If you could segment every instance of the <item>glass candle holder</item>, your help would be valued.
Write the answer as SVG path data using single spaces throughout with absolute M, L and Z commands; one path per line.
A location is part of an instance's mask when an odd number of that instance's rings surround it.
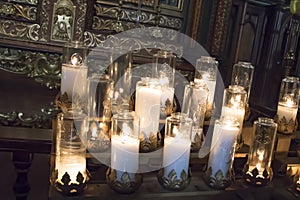
M 271 167 L 271 163 L 273 155 L 274 146 L 276 135 L 277 128 L 277 124 L 272 119 L 268 118 L 258 118 L 258 120 L 254 122 L 253 129 L 253 133 L 252 142 L 248 156 L 248 160 L 245 166 L 244 165 L 243 173 L 245 177 L 246 182 L 255 185 L 260 186 L 265 185 L 271 180 L 273 176 L 273 172 Z
M 117 192 L 122 193 L 133 193 L 139 188 L 142 183 L 142 176 L 138 173 L 139 167 L 139 141 L 138 137 L 139 131 L 139 120 L 135 113 L 124 110 L 118 113 L 113 115 L 112 120 L 111 152 L 111 167 L 107 171 L 106 176 L 107 182 L 110 187 Z
M 296 117 L 297 117 L 298 106 L 299 98 L 299 78 L 295 77 L 287 77 L 282 80 L 281 85 L 279 99 L 277 110 L 277 113 L 275 117 L 275 120 L 278 125 L 278 132 L 285 134 L 290 134 L 294 133 L 297 128 L 298 124 Z
M 160 184 L 165 188 L 169 190 L 177 191 L 181 190 L 185 188 L 189 185 L 191 176 L 189 168 L 189 164 L 191 141 L 191 137 L 192 119 L 188 118 L 186 114 L 178 113 L 174 113 L 170 115 L 172 116 L 166 118 L 165 129 L 165 133 L 163 153 L 163 164 L 164 168 L 160 169 L 158 173 L 158 180 Z
M 87 49 L 82 43 L 77 41 L 75 42 L 67 43 L 63 50 L 63 61 L 61 71 L 61 87 L 60 102 L 59 106 L 61 107 L 63 112 L 73 107 L 73 111 L 75 106 L 78 109 L 83 109 L 84 105 L 83 105 L 86 101 L 86 89 L 87 71 L 88 71 L 86 63 Z
M 86 142 L 87 124 L 87 116 L 81 112 L 58 113 L 57 117 L 56 146 L 55 170 L 53 171 L 51 179 L 52 184 L 54 185 L 56 189 L 66 195 L 82 193 L 86 187 L 89 179 L 88 173 L 86 169 L 86 150 L 85 146 Z
M 112 111 L 113 113 L 117 113 L 119 109 L 129 109 L 131 103 L 130 100 L 131 95 L 130 88 L 131 90 L 132 70 L 132 54 L 126 50 L 124 49 L 120 49 L 116 48 L 111 50 L 109 60 L 110 65 L 109 66 L 108 73 L 110 77 L 114 82 L 114 93 L 112 101 Z
M 153 61 L 154 65 L 153 66 L 152 77 L 158 79 L 161 86 L 162 91 L 161 104 L 161 118 L 165 120 L 165 117 L 170 115 L 177 108 L 174 108 L 175 104 L 173 103 L 174 99 L 174 89 L 175 73 L 176 61 L 176 57 L 172 52 L 160 50 L 153 57 Z
M 230 186 L 234 178 L 232 166 L 234 160 L 234 156 L 236 144 L 237 137 L 239 132 L 239 124 L 235 117 L 225 116 L 220 119 L 215 121 L 212 139 L 211 146 L 207 168 L 207 169 L 204 175 L 204 180 L 210 187 L 221 190 L 226 188 Z
M 235 85 L 230 85 L 229 87 L 224 90 L 223 103 L 221 114 L 221 116 L 230 116 L 234 117 L 238 120 L 239 124 L 239 133 L 237 139 L 237 149 L 241 148 L 243 144 L 243 139 L 242 134 L 243 124 L 245 113 L 245 107 L 247 96 L 247 94 L 243 87 Z
M 157 79 L 146 77 L 142 77 L 141 81 L 137 82 L 136 90 L 135 111 L 140 120 L 140 152 L 151 152 L 157 150 L 161 145 L 159 130 L 159 126 L 161 101 L 162 92 L 161 87 Z
M 245 108 L 246 112 L 245 113 L 245 119 L 248 119 L 250 114 L 249 106 L 249 102 L 250 94 L 252 83 L 254 71 L 254 69 L 253 65 L 249 62 L 245 62 L 239 61 L 239 62 L 233 65 L 233 68 L 231 81 L 231 85 L 236 85 L 244 87 L 244 89 L 247 93 L 247 96 Z
M 204 140 L 203 127 L 204 120 L 205 116 L 206 106 L 208 94 L 208 89 L 205 84 L 203 80 L 202 82 L 194 83 L 195 82 L 190 82 L 190 84 L 185 86 L 183 101 L 181 112 L 187 114 L 190 119 L 191 117 L 192 121 L 192 133 L 191 140 L 192 142 L 191 147 L 191 151 L 194 152 L 198 151 L 201 147 Z
M 196 62 L 196 68 L 194 80 L 195 83 L 199 82 L 201 79 L 204 80 L 207 86 L 209 91 L 205 119 L 210 119 L 214 110 L 215 106 L 214 101 L 215 92 L 217 77 L 218 63 L 215 59 L 215 58 L 207 56 L 201 56 Z
M 106 75 L 94 74 L 88 78 L 88 116 L 89 126 L 88 133 L 87 148 L 89 152 L 102 152 L 106 150 L 110 147 L 110 132 L 112 112 L 111 104 L 112 100 L 113 92 L 113 81 Z

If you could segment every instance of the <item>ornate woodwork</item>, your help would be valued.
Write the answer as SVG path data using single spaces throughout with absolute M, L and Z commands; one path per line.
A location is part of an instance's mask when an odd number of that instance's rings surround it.
M 47 88 L 52 95 L 60 88 L 60 70 L 62 49 L 65 43 L 70 40 L 76 40 L 83 41 L 88 47 L 103 47 L 103 42 L 117 33 L 138 27 L 142 28 L 152 26 L 164 27 L 172 30 L 185 32 L 184 19 L 185 14 L 189 8 L 189 2 L 184 0 L 170 1 L 147 0 L 143 1 L 135 0 L 112 1 L 104 0 L 91 0 L 93 1 L 79 0 L 74 1 L 68 0 L 0 0 L 0 69 L 13 74 L 22 75 L 41 85 L 40 88 Z M 51 119 L 56 110 L 51 101 L 41 108 L 34 108 L 35 112 L 28 112 L 29 108 L 8 110 L 5 107 L 5 102 L 2 103 L 0 109 L 0 124 L 10 126 L 41 127 L 51 127 Z M 141 62 L 145 56 L 149 58 L 152 56 L 151 48 L 154 44 L 146 43 L 138 38 L 134 38 L 132 45 L 142 45 L 147 47 L 143 52 L 144 56 L 137 58 Z M 182 49 L 162 41 L 158 45 L 165 49 L 176 49 L 181 55 Z M 158 38 L 162 37 L 171 38 L 170 33 L 161 33 L 153 29 L 152 36 Z M 115 40 L 117 44 L 125 47 L 130 38 L 125 38 L 121 40 Z M 188 76 L 190 72 L 184 74 Z M 22 87 L 21 83 L 18 87 Z

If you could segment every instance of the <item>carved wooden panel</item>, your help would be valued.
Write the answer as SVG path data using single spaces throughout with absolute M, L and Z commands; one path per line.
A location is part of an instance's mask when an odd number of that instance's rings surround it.
M 49 94 L 60 88 L 60 70 L 62 49 L 66 41 L 73 40 L 85 41 L 83 42 L 90 47 L 101 46 L 104 40 L 119 32 L 138 27 L 156 26 L 165 27 L 175 30 L 183 30 L 185 1 L 184 0 L 170 1 L 148 0 L 125 0 L 121 1 L 115 0 L 31 0 L 0 0 L 0 70 L 31 79 L 34 84 L 39 84 L 42 89 L 49 89 Z M 3 110 L 3 104 L 0 108 L 0 124 L 13 126 L 40 127 L 45 127 L 44 122 L 49 122 L 49 120 L 55 110 L 51 102 L 46 102 L 47 105 L 33 109 L 35 113 L 28 113 L 27 109 L 9 110 Z M 154 30 L 149 33 L 156 37 L 162 37 L 173 38 L 167 35 L 172 33 L 161 33 Z M 182 49 L 162 43 L 158 44 L 165 49 L 174 49 L 182 54 Z M 147 43 L 145 51 L 151 56 L 151 49 L 147 47 L 152 45 Z M 136 37 L 134 45 L 139 45 L 143 42 Z M 119 41 L 121 45 L 126 43 L 126 37 L 123 41 Z M 33 100 L 32 105 L 38 105 Z M 21 89 L 24 86 L 20 84 Z

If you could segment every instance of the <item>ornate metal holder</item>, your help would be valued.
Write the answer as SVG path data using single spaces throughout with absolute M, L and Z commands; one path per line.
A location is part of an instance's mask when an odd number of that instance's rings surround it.
M 81 111 L 85 109 L 85 103 L 83 102 L 78 94 L 74 94 L 73 98 L 69 96 L 68 95 L 66 92 L 62 94 L 59 92 L 55 99 L 55 105 L 64 113 L 66 113 L 71 110 L 76 111 Z
M 173 104 L 169 98 L 165 101 L 165 105 L 163 106 L 162 107 L 161 113 L 163 113 L 163 116 L 169 116 L 177 110 L 177 104 L 174 98 L 173 100 Z
M 265 168 L 262 174 L 261 174 L 257 168 L 255 168 L 250 171 L 249 169 L 249 165 L 245 165 L 243 171 L 247 172 L 244 175 L 245 181 L 253 185 L 259 185 L 257 186 L 265 185 L 270 181 L 273 175 L 273 172 L 266 169 Z
M 203 177 L 204 179 L 204 180 L 207 184 L 207 185 L 211 187 L 219 190 L 223 190 L 231 185 L 231 184 L 234 180 L 234 173 L 232 169 L 230 167 L 226 174 L 223 174 L 222 170 L 218 170 L 215 174 L 212 174 L 212 169 L 210 166 Z
M 297 119 L 295 120 L 290 119 L 288 122 L 284 116 L 280 119 L 279 119 L 277 114 L 274 119 L 277 124 L 278 124 L 277 129 L 278 132 L 285 134 L 289 134 L 293 133 L 297 130 L 298 126 L 298 122 Z
M 159 132 L 156 134 L 151 133 L 148 139 L 144 137 L 140 138 L 140 148 L 139 148 L 141 153 L 144 153 L 156 151 L 157 149 L 161 148 L 162 144 L 162 138 L 160 132 Z M 139 135 L 143 135 L 145 134 L 141 134 Z
M 142 175 L 138 173 L 131 173 L 119 171 L 115 170 L 116 169 L 109 168 L 106 173 L 106 179 L 109 186 L 115 191 L 119 193 L 121 193 L 128 194 L 133 193 L 138 190 L 142 183 L 143 179 L 142 180 Z
M 70 175 L 66 172 L 62 177 L 62 179 L 58 180 L 58 170 L 56 170 L 52 173 L 51 180 L 53 182 L 56 189 L 61 192 L 65 195 L 76 195 L 81 193 L 86 189 L 88 180 L 90 176 L 87 170 L 86 171 L 87 175 L 85 177 L 87 177 L 86 180 L 83 175 L 80 171 L 79 171 L 76 178 L 77 183 L 71 182 L 71 180 Z
M 190 168 L 188 172 L 187 173 L 184 169 L 180 174 L 180 177 L 177 177 L 176 172 L 174 169 L 166 176 L 165 177 L 164 172 L 165 168 L 161 168 L 163 169 L 160 169 L 157 175 L 158 181 L 163 187 L 169 190 L 175 191 L 179 191 L 185 189 L 189 184 L 191 180 L 191 173 Z
M 203 133 L 201 133 L 197 132 L 194 137 L 195 138 L 192 138 L 191 148 L 191 152 L 198 152 L 202 146 L 203 142 L 204 142 L 204 138 Z
M 105 132 L 105 130 L 104 129 L 102 133 L 101 131 L 97 136 L 98 137 L 90 137 L 88 141 L 87 139 L 87 148 L 89 152 L 103 152 L 110 148 L 111 143 L 110 138 L 106 133 L 109 131 Z
M 205 118 L 203 119 L 208 120 L 210 120 L 214 112 L 215 108 L 215 104 L 212 105 L 212 104 L 207 103 L 206 106 Z

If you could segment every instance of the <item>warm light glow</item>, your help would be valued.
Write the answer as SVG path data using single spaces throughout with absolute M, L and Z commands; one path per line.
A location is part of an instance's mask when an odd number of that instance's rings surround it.
M 56 164 L 56 168 L 58 171 L 58 180 L 61 180 L 63 176 L 66 172 L 69 174 L 71 181 L 70 183 L 77 183 L 76 179 L 79 172 L 84 176 L 84 181 L 86 178 L 86 171 L 85 173 L 86 167 L 86 160 L 84 156 L 76 155 L 65 155 L 63 156 L 59 156 L 57 159 Z
M 74 57 L 72 57 L 71 61 L 72 65 L 76 66 L 78 63 L 78 59 L 75 55 Z
M 256 166 L 257 170 L 260 171 L 261 167 L 261 163 L 257 163 Z
M 179 130 L 177 126 L 174 126 L 173 131 L 173 135 L 175 135 L 175 137 L 179 134 Z
M 294 107 L 295 105 L 294 101 L 289 98 L 287 98 L 286 105 L 288 107 Z
M 238 94 L 234 100 L 233 96 L 230 100 L 231 107 L 230 105 L 230 107 L 235 109 L 239 109 L 240 107 L 241 100 L 241 96 L 239 95 Z
M 263 147 L 261 147 L 257 149 L 257 153 L 259 157 L 257 158 L 261 161 L 262 161 L 264 157 L 264 152 L 265 152 Z

